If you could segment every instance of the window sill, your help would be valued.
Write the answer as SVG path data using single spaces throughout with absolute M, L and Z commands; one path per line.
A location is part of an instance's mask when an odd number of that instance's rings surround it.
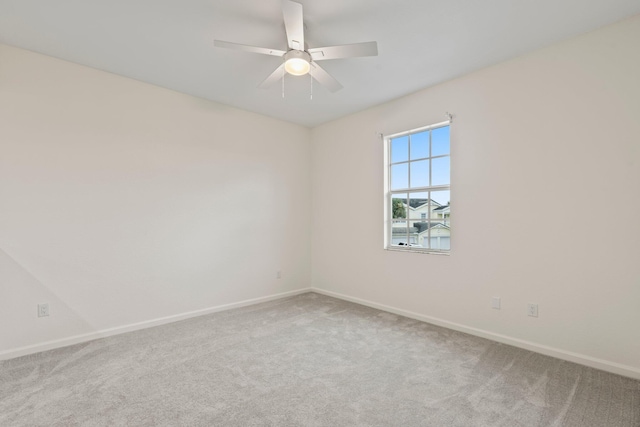
M 396 247 L 387 247 L 383 249 L 386 251 L 394 252 L 417 253 L 415 254 L 438 255 L 449 256 L 451 251 L 440 251 L 425 249 L 407 249 Z

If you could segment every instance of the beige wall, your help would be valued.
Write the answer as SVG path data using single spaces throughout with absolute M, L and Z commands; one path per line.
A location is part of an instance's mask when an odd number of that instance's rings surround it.
M 312 275 L 313 287 L 521 346 L 640 378 L 640 48 L 640 16 L 623 22 L 313 129 L 313 206 Z M 383 251 L 383 147 L 377 133 L 391 134 L 443 121 L 447 111 L 454 114 L 452 133 L 452 249 L 450 257 Z M 357 218 L 357 245 L 342 245 L 345 194 L 355 210 L 374 213 Z M 593 227 L 614 220 L 616 232 L 594 241 Z M 591 208 L 594 200 L 615 207 L 615 218 L 603 217 Z M 539 318 L 527 317 L 526 304 L 539 303 Z M 502 310 L 491 309 L 492 296 L 502 297 Z
M 20 354 L 20 348 L 31 346 L 41 350 L 43 343 L 84 336 L 162 318 L 308 287 L 310 283 L 310 133 L 308 129 L 0 44 L 0 357 Z M 41 302 L 50 302 L 50 318 L 37 319 L 36 306 Z M 282 279 L 276 280 L 276 270 L 282 270 Z

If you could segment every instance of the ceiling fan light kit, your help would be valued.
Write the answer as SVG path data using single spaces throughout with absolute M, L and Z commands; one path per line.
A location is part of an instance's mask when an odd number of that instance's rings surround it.
M 333 59 L 368 56 L 377 56 L 377 45 L 376 41 L 308 49 L 304 40 L 304 26 L 302 4 L 289 0 L 283 0 L 283 15 L 289 50 L 285 51 L 239 44 L 214 39 L 214 45 L 218 47 L 282 57 L 284 62 L 258 86 L 265 89 L 284 77 L 284 71 L 293 76 L 302 76 L 308 74 L 318 82 L 332 92 L 336 91 L 342 88 L 341 84 L 321 67 L 317 63 L 317 61 Z
M 309 73 L 311 67 L 310 63 L 311 61 L 311 57 L 309 53 L 303 51 L 297 50 L 290 50 L 283 56 L 285 63 L 284 67 L 287 72 L 288 73 L 295 76 L 301 76 Z

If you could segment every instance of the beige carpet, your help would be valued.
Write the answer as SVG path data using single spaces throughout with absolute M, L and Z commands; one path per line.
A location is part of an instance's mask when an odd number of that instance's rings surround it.
M 220 313 L 11 360 L 0 363 L 0 426 L 351 426 L 625 426 L 640 427 L 640 381 L 633 380 L 313 293 Z

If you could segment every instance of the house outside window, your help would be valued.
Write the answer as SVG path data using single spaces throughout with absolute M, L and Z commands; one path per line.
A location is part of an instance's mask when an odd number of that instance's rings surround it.
M 445 122 L 385 137 L 386 194 L 385 211 L 385 248 L 422 252 L 449 253 L 451 248 L 450 189 L 450 122 Z

